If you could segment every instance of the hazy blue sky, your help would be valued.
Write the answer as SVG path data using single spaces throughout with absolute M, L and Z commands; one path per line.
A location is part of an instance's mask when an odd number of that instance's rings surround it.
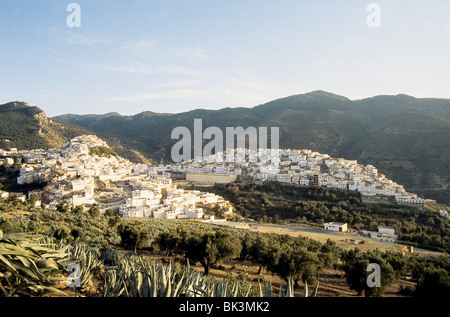
M 184 0 L 101 0 L 78 1 L 46 0 L 42 1 L 0 0 L 0 104 L 15 100 L 21 100 L 40 107 L 50 116 L 66 113 L 103 113 L 116 111 L 122 114 L 135 114 L 143 111 L 180 112 L 198 108 L 251 107 L 279 98 L 320 89 L 356 99 L 382 94 L 408 94 L 418 97 L 450 97 L 450 2 L 446 0 L 389 0 L 385 1 L 339 0 L 290 0 Z M 367 26 L 367 6 L 374 1 L 381 7 L 381 28 Z M 70 14 L 66 9 L 72 1 L 81 7 L 81 27 L 70 28 L 65 21 Z

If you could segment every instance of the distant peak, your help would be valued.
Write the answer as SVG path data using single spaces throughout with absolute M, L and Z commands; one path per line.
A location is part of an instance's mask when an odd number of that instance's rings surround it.
M 117 112 L 109 112 L 103 115 L 101 116 L 106 117 L 121 117 L 121 114 Z
M 18 111 L 16 112 L 21 112 L 33 115 L 41 113 L 44 113 L 44 111 L 38 107 L 36 106 L 30 106 L 27 102 L 19 101 L 13 101 L 2 105 L 0 105 L 0 111 L 4 112 L 8 112 L 12 111 L 13 112 Z
M 312 91 L 306 94 L 315 95 L 333 95 L 332 93 L 322 90 L 314 90 L 316 91 Z
M 405 94 L 398 94 L 394 97 L 400 97 L 412 99 L 416 99 L 415 97 Z
M 30 107 L 28 103 L 23 101 L 12 101 L 7 103 L 2 105 L 2 106 L 17 107 L 21 108 L 26 107 Z
M 333 98 L 344 99 L 348 100 L 348 98 L 344 96 L 339 95 L 325 91 L 321 90 L 317 90 L 304 94 L 308 96 L 321 97 L 329 97 Z

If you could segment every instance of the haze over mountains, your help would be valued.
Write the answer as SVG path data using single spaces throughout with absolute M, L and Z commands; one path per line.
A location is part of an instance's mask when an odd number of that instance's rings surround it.
M 225 131 L 225 127 L 280 127 L 280 148 L 308 149 L 333 156 L 357 160 L 361 163 L 374 165 L 389 178 L 402 185 L 410 192 L 414 192 L 426 198 L 432 198 L 444 203 L 450 203 L 450 99 L 420 99 L 405 95 L 381 96 L 353 101 L 345 97 L 321 91 L 283 98 L 251 108 L 227 108 L 219 110 L 205 110 L 201 109 L 175 114 L 144 112 L 131 116 L 123 116 L 117 113 L 111 113 L 100 115 L 86 115 L 66 114 L 51 119 L 57 124 L 69 123 L 90 131 L 109 142 L 115 141 L 128 149 L 137 150 L 146 157 L 158 161 L 163 157 L 166 162 L 170 161 L 170 150 L 177 140 L 171 140 L 171 132 L 175 127 L 184 126 L 193 131 L 194 119 L 203 119 L 203 129 L 209 126 L 217 126 Z M 0 116 L 2 126 L 0 134 L 3 140 L 6 134 L 3 124 L 4 117 Z M 34 135 L 39 135 L 35 128 L 29 130 Z M 0 147 L 5 147 L 5 143 L 0 140 Z M 17 140 L 12 140 L 7 144 L 14 144 Z M 0 114 L 3 113 L 4 104 L 0 109 Z

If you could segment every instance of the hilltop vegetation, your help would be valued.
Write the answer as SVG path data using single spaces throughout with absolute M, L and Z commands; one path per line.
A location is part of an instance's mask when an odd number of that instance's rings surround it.
M 450 100 L 442 99 L 419 99 L 404 95 L 390 96 L 381 96 L 353 101 L 344 97 L 320 91 L 307 94 L 291 96 L 251 108 L 227 108 L 215 111 L 211 110 L 197 110 L 176 114 L 161 114 L 146 112 L 133 116 L 122 116 L 116 113 L 101 115 L 59 115 L 57 119 L 79 125 L 92 131 L 104 138 L 112 137 L 132 148 L 137 149 L 145 155 L 158 161 L 162 158 L 169 163 L 171 149 L 176 140 L 171 140 L 171 133 L 174 128 L 180 126 L 188 127 L 192 132 L 194 119 L 202 118 L 204 127 L 217 126 L 223 130 L 227 127 L 280 127 L 280 148 L 308 149 L 336 157 L 355 159 L 364 165 L 373 164 L 387 177 L 403 185 L 407 191 L 416 193 L 423 197 L 435 199 L 442 203 L 449 204 L 450 190 L 448 186 L 450 179 Z
M 42 110 L 37 107 L 31 106 L 23 102 L 11 102 L 0 106 L 0 148 L 5 149 L 13 148 L 24 149 L 45 149 L 62 146 L 67 140 L 76 136 L 86 134 L 87 130 L 78 126 L 69 123 L 56 121 L 48 118 Z
M 35 106 L 30 106 L 26 103 L 17 101 L 0 105 L 0 149 L 18 148 L 20 150 L 57 148 L 61 147 L 69 140 L 77 136 L 93 133 L 82 127 L 70 123 L 48 118 L 43 110 Z M 107 140 L 114 152 L 130 160 L 137 162 L 143 161 L 143 156 L 136 150 L 132 150 L 113 139 L 108 138 Z
M 89 155 L 93 155 L 109 157 L 110 156 L 118 156 L 118 155 L 115 151 L 108 147 L 102 146 L 99 146 L 95 147 L 90 147 L 89 150 Z

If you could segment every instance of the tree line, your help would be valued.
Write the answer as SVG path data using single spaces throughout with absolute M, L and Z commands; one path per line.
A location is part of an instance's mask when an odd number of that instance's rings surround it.
M 355 230 L 368 230 L 377 231 L 378 226 L 388 226 L 394 228 L 400 242 L 419 247 L 441 252 L 450 252 L 450 224 L 436 212 L 424 209 L 397 205 L 379 204 L 365 204 L 361 202 L 360 193 L 319 187 L 306 187 L 284 184 L 282 185 L 268 182 L 261 185 L 249 184 L 216 185 L 214 189 L 206 189 L 221 195 L 232 203 L 236 211 L 241 217 L 252 218 L 260 222 L 278 223 L 289 222 L 295 222 L 318 226 L 322 226 L 325 222 L 342 222 L 346 223 Z

